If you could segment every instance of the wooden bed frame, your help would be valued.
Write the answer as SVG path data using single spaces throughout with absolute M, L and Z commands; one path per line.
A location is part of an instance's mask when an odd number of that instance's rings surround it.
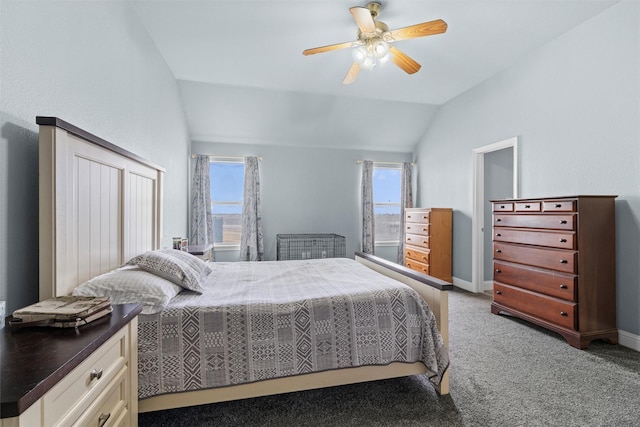
M 146 251 L 160 248 L 162 235 L 162 193 L 164 169 L 58 118 L 38 116 L 35 122 L 40 125 L 39 140 L 39 160 L 40 244 L 39 255 L 40 277 L 40 299 L 69 294 L 77 286 L 90 278 L 118 267 L 132 257 Z M 426 367 L 420 362 L 411 364 L 398 362 L 383 366 L 365 366 L 300 375 L 232 386 L 162 395 L 140 400 L 138 404 L 138 412 L 145 412 L 319 388 L 426 373 Z M 367 254 L 356 253 L 355 259 L 366 266 L 406 284 L 417 290 L 435 314 L 442 337 L 448 347 L 448 291 L 453 288 L 451 284 Z M 443 395 L 449 393 L 449 369 L 436 390 Z M 137 367 L 132 367 L 133 375 L 137 376 Z M 137 378 L 131 382 L 137 386 Z

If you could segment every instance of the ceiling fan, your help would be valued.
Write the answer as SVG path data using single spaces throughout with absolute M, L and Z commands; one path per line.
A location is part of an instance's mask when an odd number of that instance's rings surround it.
M 413 25 L 390 31 L 388 27 L 384 22 L 376 20 L 382 8 L 381 4 L 377 2 L 370 2 L 364 7 L 353 7 L 349 9 L 358 27 L 357 40 L 304 50 L 302 55 L 310 55 L 352 47 L 354 61 L 343 81 L 344 85 L 354 82 L 362 68 L 371 69 L 379 62 L 384 62 L 389 59 L 396 65 L 407 73 L 412 74 L 418 71 L 421 66 L 414 60 L 391 44 L 397 41 L 444 33 L 447 29 L 447 23 L 440 19 Z

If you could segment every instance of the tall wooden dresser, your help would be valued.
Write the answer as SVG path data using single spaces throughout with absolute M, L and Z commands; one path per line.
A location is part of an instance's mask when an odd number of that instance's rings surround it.
M 571 346 L 584 350 L 593 339 L 604 339 L 616 345 L 618 338 L 616 323 L 615 226 L 615 196 L 570 196 L 553 198 L 492 200 L 493 213 L 494 269 L 494 293 L 491 313 L 505 312 L 556 332 L 563 336 Z
M 407 208 L 405 215 L 405 266 L 420 272 L 448 282 L 452 282 L 452 208 Z

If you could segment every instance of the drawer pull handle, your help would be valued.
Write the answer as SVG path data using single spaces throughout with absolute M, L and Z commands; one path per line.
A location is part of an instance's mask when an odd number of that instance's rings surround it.
M 560 222 L 559 220 L 560 224 L 567 224 L 567 220 L 560 220 Z
M 568 261 L 564 259 L 561 259 L 560 262 L 562 264 L 568 264 Z
M 421 258 L 425 261 L 427 261 L 427 257 L 423 256 Z
M 505 205 L 500 205 L 500 208 L 503 209 L 505 208 Z
M 502 293 L 502 292 L 498 290 L 497 292 L 496 290 L 496 294 L 498 295 L 501 295 Z
M 497 253 L 502 253 L 502 250 L 501 249 L 497 249 L 496 252 Z
M 90 382 L 94 380 L 95 379 L 99 380 L 102 376 L 103 374 L 103 370 L 101 369 L 95 370 L 97 369 L 93 369 L 90 373 Z
M 412 216 L 411 215 L 407 215 L 407 218 L 412 218 Z
M 107 421 L 110 417 L 110 413 L 105 414 L 103 413 L 99 416 L 98 421 L 98 427 L 101 427 L 105 425 Z
M 563 206 L 560 204 L 555 204 L 555 208 L 560 208 Z
M 497 274 L 501 273 L 501 270 L 500 269 L 496 269 L 495 272 L 495 273 L 499 273 Z
M 501 222 L 502 221 L 501 218 L 497 218 L 496 221 L 497 222 Z
M 567 239 L 561 238 L 558 240 L 562 243 L 566 243 L 567 241 Z
M 409 237 L 407 237 L 407 241 L 411 241 L 411 238 Z
M 428 228 L 422 228 L 423 233 L 424 232 L 427 232 L 428 230 Z
M 561 316 L 566 317 L 567 317 L 568 314 L 566 312 L 562 311 L 560 313 Z
M 501 233 L 497 233 L 496 236 L 497 237 L 501 237 L 502 236 Z
M 527 205 L 529 204 L 525 205 L 525 208 L 528 208 L 526 209 L 531 208 L 531 205 Z
M 560 287 L 562 289 L 568 289 L 567 285 L 561 284 Z

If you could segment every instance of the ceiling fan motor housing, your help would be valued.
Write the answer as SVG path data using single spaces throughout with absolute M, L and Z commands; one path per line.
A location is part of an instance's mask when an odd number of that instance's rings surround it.
M 366 5 L 366 7 L 370 12 L 373 19 L 375 20 L 380 13 L 382 9 L 382 7 L 381 3 L 377 2 L 371 2 Z

